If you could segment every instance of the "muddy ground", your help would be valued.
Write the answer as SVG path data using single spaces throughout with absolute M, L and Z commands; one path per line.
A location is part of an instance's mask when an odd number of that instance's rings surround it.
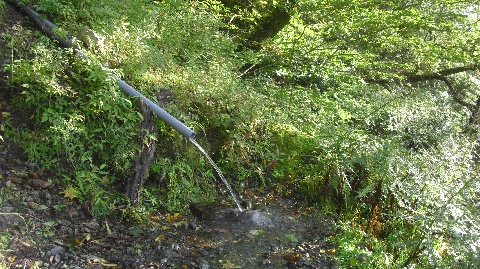
M 310 208 L 303 207 L 293 200 L 278 196 L 274 193 L 267 195 L 248 190 L 248 197 L 255 206 L 243 212 L 217 204 L 196 204 L 191 206 L 192 213 L 180 214 L 161 212 L 151 214 L 139 224 L 120 216 L 98 219 L 92 218 L 88 204 L 66 198 L 62 192 L 65 188 L 60 182 L 55 183 L 51 176 L 56 171 L 47 171 L 28 161 L 25 154 L 7 132 L 25 124 L 26 120 L 12 106 L 14 92 L 7 83 L 8 70 L 1 70 L 0 75 L 0 139 L 0 268 L 203 268 L 335 268 L 335 247 L 328 243 L 328 237 L 333 235 L 333 221 L 317 214 Z M 8 44 L 10 35 L 20 35 L 25 29 L 36 30 L 28 20 L 7 6 L 0 23 L 0 66 L 10 63 L 15 56 Z

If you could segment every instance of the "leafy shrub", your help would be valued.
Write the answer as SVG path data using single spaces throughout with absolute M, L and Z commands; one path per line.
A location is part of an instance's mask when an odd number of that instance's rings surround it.
M 17 85 L 22 85 L 23 90 L 17 98 L 21 106 L 32 115 L 35 125 L 35 132 L 25 131 L 23 134 L 22 145 L 29 154 L 29 159 L 46 167 L 62 167 L 74 174 L 76 179 L 70 182 L 81 194 L 78 198 L 91 200 L 93 208 L 106 206 L 101 199 L 109 186 L 104 184 L 106 179 L 111 184 L 128 175 L 130 162 L 137 149 L 134 139 L 137 133 L 137 123 L 141 120 L 141 116 L 136 110 L 131 101 L 119 91 L 114 80 L 96 65 L 84 60 L 73 58 L 70 52 L 53 48 L 44 42 L 31 46 L 36 58 L 19 60 L 12 65 L 13 71 L 12 82 Z

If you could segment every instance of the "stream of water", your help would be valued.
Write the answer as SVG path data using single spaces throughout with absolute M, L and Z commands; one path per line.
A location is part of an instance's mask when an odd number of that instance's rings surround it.
M 240 212 L 244 212 L 233 190 L 230 185 L 225 178 L 221 170 L 220 169 L 211 158 L 207 152 L 201 146 L 195 139 L 194 137 L 190 137 L 189 140 L 192 143 L 201 151 L 211 164 L 214 168 L 224 184 L 227 188 L 236 204 Z

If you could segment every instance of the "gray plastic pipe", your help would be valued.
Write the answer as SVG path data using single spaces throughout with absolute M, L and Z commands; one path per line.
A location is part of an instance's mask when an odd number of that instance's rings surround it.
M 113 75 L 112 75 L 116 80 L 119 84 L 123 92 L 132 96 L 138 97 L 144 102 L 145 102 L 149 109 L 167 124 L 173 128 L 178 132 L 190 140 L 195 138 L 195 133 L 181 122 L 147 98 L 133 88 L 122 80 Z
M 194 139 L 195 133 L 189 128 L 170 114 L 154 103 L 121 79 L 112 74 L 110 74 L 116 81 L 119 85 L 121 90 L 125 93 L 132 96 L 140 98 L 147 105 L 150 110 L 168 125 L 170 126 L 190 141 Z M 43 18 L 36 12 L 18 1 L 12 0 L 6 0 L 9 2 L 20 7 L 48 36 L 58 41 L 61 46 L 68 48 L 72 48 L 76 54 L 83 58 L 88 58 L 87 55 L 74 46 L 70 41 L 60 37 L 52 31 L 58 28 L 57 26 L 46 19 Z

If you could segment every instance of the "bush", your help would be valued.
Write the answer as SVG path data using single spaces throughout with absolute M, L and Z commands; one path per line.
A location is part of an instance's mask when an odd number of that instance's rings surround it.
M 16 85 L 22 85 L 22 93 L 17 97 L 18 102 L 31 117 L 35 125 L 34 133 L 25 129 L 22 134 L 22 145 L 29 155 L 29 159 L 47 168 L 55 167 L 64 169 L 68 172 L 75 174 L 75 179 L 68 182 L 82 194 L 75 198 L 91 200 L 94 208 L 102 204 L 102 197 L 110 185 L 129 175 L 130 162 L 138 147 L 135 142 L 140 115 L 133 104 L 118 88 L 115 81 L 96 65 L 84 60 L 75 58 L 67 51 L 51 47 L 51 45 L 41 42 L 33 45 L 31 51 L 36 57 L 30 60 L 26 59 L 16 61 L 11 67 L 13 71 L 11 80 Z

